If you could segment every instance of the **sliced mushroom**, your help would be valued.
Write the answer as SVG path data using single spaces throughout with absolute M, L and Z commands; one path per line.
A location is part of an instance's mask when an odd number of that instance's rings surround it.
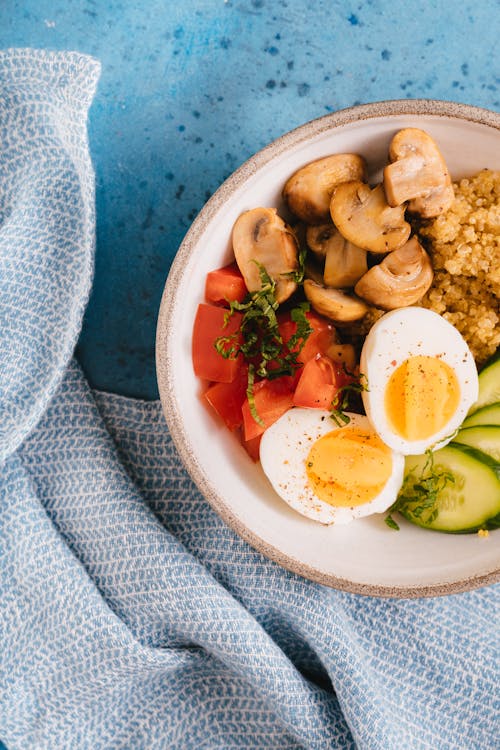
M 438 216 L 448 210 L 454 201 L 454 190 L 451 182 L 442 187 L 431 192 L 425 196 L 412 200 L 408 205 L 408 210 L 412 213 L 418 214 L 422 218 L 432 218 Z
M 390 142 L 389 157 L 392 163 L 385 167 L 383 182 L 388 203 L 393 207 L 409 201 L 408 210 L 413 213 L 417 213 L 424 218 L 430 218 L 438 215 L 449 208 L 454 198 L 454 193 L 450 175 L 445 162 L 436 143 L 425 131 L 415 128 L 407 128 L 398 132 Z
M 356 154 L 335 154 L 309 163 L 294 173 L 285 184 L 283 191 L 283 197 L 291 211 L 302 220 L 310 224 L 321 224 L 329 220 L 329 214 L 330 198 L 336 186 L 344 182 L 355 180 L 363 180 L 366 176 L 366 168 L 364 159 Z
M 324 262 L 329 248 L 332 244 L 334 245 L 339 242 L 338 231 L 332 222 L 324 224 L 308 226 L 306 232 L 306 243 L 317 259 Z
M 433 280 L 433 272 L 431 260 L 414 235 L 405 245 L 386 256 L 381 263 L 371 268 L 358 282 L 355 287 L 355 293 L 368 302 L 385 310 L 390 310 L 411 305 L 417 302 L 428 290 Z
M 367 251 L 342 238 L 343 242 L 341 246 L 329 249 L 325 260 L 324 277 L 325 285 L 339 288 L 350 287 L 354 287 L 357 282 L 367 270 Z
M 368 310 L 368 306 L 361 300 L 352 295 L 347 294 L 337 289 L 327 288 L 307 278 L 303 284 L 305 296 L 315 310 L 322 315 L 337 323 L 348 323 L 362 318 Z
M 323 276 L 325 285 L 338 288 L 352 287 L 367 270 L 367 254 L 365 250 L 356 246 L 347 240 L 343 236 L 332 223 L 324 225 L 320 225 L 308 227 L 306 234 L 307 244 L 319 260 L 323 260 L 324 264 Z
M 404 217 L 405 206 L 390 207 L 386 200 L 383 185 L 378 185 L 372 189 L 367 185 L 357 180 L 339 185 L 332 196 L 330 207 L 331 215 L 334 223 L 345 238 L 357 246 L 375 253 L 385 253 L 390 252 L 402 246 L 408 239 L 411 229 Z
M 248 290 L 253 293 L 262 287 L 259 265 L 263 267 L 269 276 L 276 281 L 275 299 L 281 303 L 293 294 L 297 287 L 296 282 L 286 276 L 298 268 L 298 250 L 295 236 L 287 227 L 274 208 L 255 208 L 240 215 L 233 227 L 232 240 L 235 258 Z

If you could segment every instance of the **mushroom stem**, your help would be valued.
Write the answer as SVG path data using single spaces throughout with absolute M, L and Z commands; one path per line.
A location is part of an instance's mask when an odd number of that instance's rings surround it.
M 343 237 L 333 224 L 308 227 L 306 235 L 307 243 L 317 258 L 324 260 L 324 270 L 323 274 L 325 286 L 338 288 L 352 287 L 367 270 L 367 251 L 358 247 Z

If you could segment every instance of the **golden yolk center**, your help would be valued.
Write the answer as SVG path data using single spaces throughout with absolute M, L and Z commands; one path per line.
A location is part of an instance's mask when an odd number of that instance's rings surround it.
M 335 506 L 350 507 L 361 505 L 369 502 L 377 496 L 386 484 L 392 472 L 392 458 L 391 451 L 381 440 L 376 433 L 356 427 L 347 427 L 323 435 L 312 445 L 306 460 L 306 470 L 309 483 L 316 495 L 323 501 Z
M 454 370 L 446 363 L 435 357 L 419 355 L 405 360 L 392 374 L 388 382 L 385 394 L 385 409 L 393 430 L 400 436 L 409 440 L 422 440 L 430 437 L 442 429 L 454 414 L 460 402 L 460 386 Z

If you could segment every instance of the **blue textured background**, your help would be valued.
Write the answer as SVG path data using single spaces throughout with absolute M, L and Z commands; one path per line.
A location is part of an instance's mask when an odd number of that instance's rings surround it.
M 0 7 L 0 47 L 25 46 L 77 50 L 95 55 L 102 62 L 102 76 L 90 116 L 90 139 L 97 180 L 97 250 L 94 289 L 77 352 L 92 386 L 124 394 L 155 399 L 154 342 L 157 308 L 170 263 L 190 223 L 210 195 L 237 166 L 271 140 L 307 120 L 356 103 L 395 98 L 433 98 L 460 101 L 497 110 L 500 106 L 499 0 L 458 3 L 447 0 L 429 0 L 415 4 L 383 0 L 315 2 L 312 9 L 298 0 L 210 0 L 100 2 L 96 0 L 2 0 Z

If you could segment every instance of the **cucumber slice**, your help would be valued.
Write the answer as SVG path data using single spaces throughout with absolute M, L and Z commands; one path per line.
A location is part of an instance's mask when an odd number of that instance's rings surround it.
M 480 408 L 487 405 L 500 402 L 500 350 L 497 351 L 481 371 L 478 378 L 479 384 L 479 390 L 478 399 L 468 412 L 471 414 Z
M 460 429 L 453 441 L 454 443 L 467 445 L 477 449 L 490 456 L 498 462 L 500 462 L 500 426 L 488 425 L 479 425 Z
M 493 425 L 500 426 L 500 402 L 499 402 L 481 408 L 476 411 L 465 419 L 460 428 L 466 428 L 478 425 Z
M 480 528 L 487 528 L 488 520 L 500 515 L 500 464 L 489 456 L 468 446 L 451 443 L 431 455 L 407 456 L 405 462 L 405 480 L 399 496 L 396 508 L 410 521 L 425 528 L 452 533 L 472 532 Z

